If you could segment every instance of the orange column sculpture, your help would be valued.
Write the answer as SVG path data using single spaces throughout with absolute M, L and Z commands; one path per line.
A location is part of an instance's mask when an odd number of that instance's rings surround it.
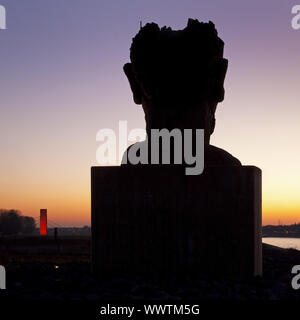
M 40 235 L 42 236 L 46 236 L 47 234 L 47 209 L 40 209 Z

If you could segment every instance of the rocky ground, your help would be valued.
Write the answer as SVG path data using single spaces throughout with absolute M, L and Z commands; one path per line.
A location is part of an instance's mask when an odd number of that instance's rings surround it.
M 187 275 L 179 279 L 172 277 L 163 283 L 154 279 L 150 280 L 142 277 L 97 279 L 90 273 L 89 248 L 89 241 L 75 243 L 67 250 L 61 245 L 54 250 L 52 245 L 47 250 L 43 249 L 40 254 L 36 248 L 25 252 L 26 244 L 14 246 L 7 246 L 5 255 L 3 245 L 0 257 L 0 263 L 5 265 L 7 272 L 7 290 L 2 290 L 0 294 L 7 299 L 20 300 L 34 300 L 45 301 L 49 300 L 66 301 L 97 301 L 126 300 L 137 301 L 143 299 L 154 301 L 167 300 L 179 301 L 184 300 L 201 300 L 205 299 L 216 300 L 300 300 L 300 290 L 294 290 L 291 285 L 292 276 L 291 271 L 293 266 L 300 263 L 300 251 L 289 249 L 282 249 L 267 245 L 263 245 L 264 269 L 264 276 L 250 279 L 212 279 L 191 277 Z

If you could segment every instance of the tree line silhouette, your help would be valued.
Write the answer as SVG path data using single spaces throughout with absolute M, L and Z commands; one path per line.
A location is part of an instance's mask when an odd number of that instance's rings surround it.
M 27 234 L 31 234 L 35 231 L 36 225 L 35 219 L 31 217 L 27 216 L 22 216 L 21 212 L 17 210 L 10 210 L 0 209 L 0 235 L 6 235 Z

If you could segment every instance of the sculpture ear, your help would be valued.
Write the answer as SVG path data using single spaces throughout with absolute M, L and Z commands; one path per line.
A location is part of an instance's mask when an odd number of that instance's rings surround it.
M 134 102 L 137 104 L 142 104 L 142 92 L 139 84 L 137 81 L 132 68 L 132 64 L 130 63 L 126 63 L 123 67 L 124 72 L 126 75 L 128 79 L 133 95 Z
M 228 66 L 228 60 L 223 58 L 216 60 L 215 71 L 215 82 L 214 86 L 213 95 L 217 102 L 222 102 L 224 99 L 225 90 L 224 89 L 224 83 L 227 70 Z

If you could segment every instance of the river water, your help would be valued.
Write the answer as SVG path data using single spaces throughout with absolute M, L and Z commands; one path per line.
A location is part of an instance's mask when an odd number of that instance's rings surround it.
M 263 243 L 264 243 L 276 246 L 283 248 L 291 248 L 295 249 L 300 250 L 300 238 L 289 238 L 265 237 L 267 238 L 262 238 Z

